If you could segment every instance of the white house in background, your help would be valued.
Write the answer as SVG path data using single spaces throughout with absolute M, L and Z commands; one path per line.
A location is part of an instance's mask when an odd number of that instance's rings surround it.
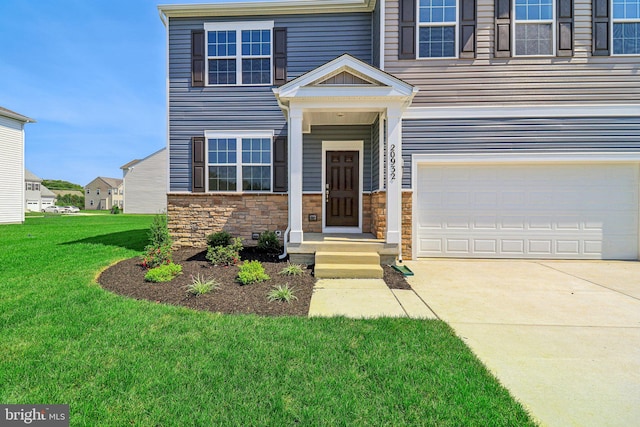
M 24 222 L 25 203 L 24 168 L 24 124 L 29 123 L 35 123 L 35 120 L 1 107 L 0 108 L 0 223 L 20 223 Z
M 85 210 L 110 210 L 112 207 L 117 206 L 121 209 L 123 208 L 123 183 L 122 179 L 103 177 L 97 177 L 84 187 L 85 193 Z
M 167 156 L 166 147 L 142 159 L 136 159 L 122 166 L 123 173 L 124 201 L 124 213 L 149 213 L 151 214 L 166 211 L 167 207 Z
M 37 212 L 55 204 L 56 195 L 45 186 L 41 184 L 43 180 L 25 168 L 25 209 L 28 211 L 32 211 Z

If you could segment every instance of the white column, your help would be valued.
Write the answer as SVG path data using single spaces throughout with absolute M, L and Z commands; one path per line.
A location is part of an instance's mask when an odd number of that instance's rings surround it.
M 387 112 L 387 180 L 386 203 L 387 207 L 386 238 L 386 243 L 399 244 L 401 241 L 402 197 L 402 166 L 403 162 L 402 157 L 402 121 L 400 109 L 394 109 L 390 108 Z
M 290 230 L 289 239 L 290 243 L 303 243 L 302 218 L 302 183 L 303 173 L 302 169 L 303 159 L 303 142 L 302 123 L 303 115 L 302 110 L 291 105 L 289 115 L 289 169 L 289 220 Z

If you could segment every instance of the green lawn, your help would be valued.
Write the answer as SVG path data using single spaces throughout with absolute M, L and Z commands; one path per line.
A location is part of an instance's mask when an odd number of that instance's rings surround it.
M 0 403 L 38 404 L 69 403 L 71 410 L 71 425 L 104 426 L 298 425 L 303 426 L 417 425 L 440 426 L 512 426 L 535 425 L 444 322 L 401 319 L 355 320 L 342 319 L 270 318 L 219 315 L 124 298 L 105 292 L 93 281 L 99 271 L 115 261 L 140 254 L 152 216 L 106 215 L 102 216 L 51 216 L 27 219 L 24 225 L 0 226 Z

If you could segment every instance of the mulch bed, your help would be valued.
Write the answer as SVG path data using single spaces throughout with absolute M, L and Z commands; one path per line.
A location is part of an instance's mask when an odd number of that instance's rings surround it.
M 311 267 L 306 268 L 302 276 L 287 276 L 278 274 L 288 263 L 278 259 L 278 254 L 266 254 L 249 247 L 241 252 L 241 260 L 257 260 L 261 262 L 271 279 L 264 282 L 244 286 L 236 281 L 238 266 L 212 266 L 205 258 L 206 252 L 201 249 L 187 249 L 175 251 L 173 255 L 174 262 L 182 266 L 184 272 L 170 282 L 162 283 L 152 283 L 144 281 L 144 276 L 147 270 L 141 266 L 141 259 L 137 257 L 122 261 L 108 268 L 99 276 L 98 281 L 103 288 L 118 294 L 137 299 L 144 299 L 157 302 L 183 306 L 195 309 L 230 314 L 254 314 L 266 316 L 307 316 L 315 279 Z M 214 277 L 221 285 L 219 289 L 203 295 L 195 296 L 186 292 L 187 287 L 197 275 L 208 278 Z M 267 295 L 274 287 L 287 283 L 294 291 L 297 299 L 290 302 L 268 301 Z M 384 280 L 391 289 L 411 289 L 402 274 L 385 265 L 384 270 Z

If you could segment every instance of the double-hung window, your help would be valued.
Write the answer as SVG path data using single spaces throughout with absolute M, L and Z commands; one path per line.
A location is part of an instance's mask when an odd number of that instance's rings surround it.
M 640 0 L 612 0 L 613 6 L 613 54 L 628 55 L 640 55 Z
M 418 6 L 418 18 L 419 22 L 418 35 L 418 58 L 451 58 L 456 57 L 457 47 L 457 16 L 458 0 L 420 0 Z
M 206 57 L 207 79 L 208 85 L 270 85 L 272 81 L 272 39 L 273 21 L 265 22 L 224 23 L 206 23 Z
M 515 55 L 520 56 L 537 56 L 554 55 L 554 0 L 515 0 Z
M 217 192 L 232 191 L 253 191 L 270 192 L 272 188 L 271 170 L 272 154 L 272 135 L 259 132 L 239 133 L 235 135 L 228 133 L 206 132 L 207 142 L 208 190 Z

